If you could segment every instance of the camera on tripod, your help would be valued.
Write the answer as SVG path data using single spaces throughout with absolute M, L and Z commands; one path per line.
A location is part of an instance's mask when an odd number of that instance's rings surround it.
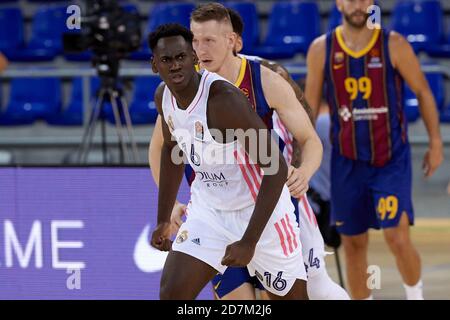
M 140 18 L 138 12 L 126 12 L 117 2 L 117 0 L 96 0 L 92 1 L 86 1 L 86 16 L 81 17 L 81 32 L 63 34 L 63 43 L 64 51 L 68 53 L 80 53 L 90 49 L 93 53 L 92 63 L 97 69 L 99 76 L 117 76 L 119 61 L 128 54 L 138 49 L 141 43 L 141 37 Z
M 67 33 L 63 35 L 63 42 L 64 50 L 68 53 L 80 53 L 90 49 L 92 53 L 92 62 L 101 81 L 101 85 L 96 95 L 97 99 L 89 117 L 89 121 L 86 125 L 78 155 L 78 163 L 86 163 L 95 133 L 96 125 L 99 119 L 102 120 L 102 139 L 103 161 L 106 165 L 107 154 L 106 131 L 105 122 L 102 116 L 105 104 L 109 104 L 112 108 L 117 135 L 120 155 L 120 163 L 124 163 L 131 158 L 134 163 L 138 162 L 138 151 L 133 135 L 132 125 L 127 103 L 118 77 L 120 60 L 133 51 L 137 50 L 141 43 L 141 37 L 140 18 L 138 12 L 127 12 L 114 0 L 95 0 L 86 2 L 86 9 L 87 15 L 81 18 L 81 33 Z M 122 131 L 123 119 L 126 126 L 126 134 Z M 131 146 L 131 154 L 129 151 Z

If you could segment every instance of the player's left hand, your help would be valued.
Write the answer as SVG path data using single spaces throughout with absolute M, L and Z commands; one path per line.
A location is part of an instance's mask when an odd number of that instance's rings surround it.
M 300 168 L 296 168 L 291 165 L 290 167 L 289 165 L 288 173 L 287 186 L 289 189 L 291 196 L 298 199 L 299 198 L 305 194 L 309 188 L 309 179 L 304 171 L 300 166 Z
M 424 157 L 422 168 L 423 168 L 424 176 L 427 177 L 431 177 L 443 161 L 443 150 L 442 143 L 438 143 L 436 144 L 431 144 Z
M 221 264 L 223 265 L 237 267 L 243 267 L 247 266 L 253 257 L 255 250 L 255 245 L 249 243 L 241 240 L 228 245 L 226 248 L 224 256 L 222 259 Z

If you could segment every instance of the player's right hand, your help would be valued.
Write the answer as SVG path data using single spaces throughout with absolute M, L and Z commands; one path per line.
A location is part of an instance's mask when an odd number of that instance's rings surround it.
M 170 250 L 172 245 L 172 241 L 170 240 L 171 234 L 171 223 L 165 222 L 157 225 L 156 229 L 153 232 L 151 240 L 151 245 L 156 248 L 162 251 L 168 251 Z
M 309 180 L 306 175 L 302 167 L 296 168 L 291 165 L 288 169 L 288 173 L 287 186 L 292 197 L 297 198 L 297 199 L 304 195 L 308 191 L 309 187 Z
M 177 201 L 176 202 L 172 211 L 171 216 L 171 236 L 175 235 L 177 234 L 180 227 L 183 222 L 182 218 L 186 213 L 186 205 Z
M 441 164 L 442 163 L 444 158 L 442 142 L 434 144 L 430 144 L 430 146 L 425 155 L 424 158 L 422 166 L 424 172 L 424 176 L 427 177 L 431 177 Z

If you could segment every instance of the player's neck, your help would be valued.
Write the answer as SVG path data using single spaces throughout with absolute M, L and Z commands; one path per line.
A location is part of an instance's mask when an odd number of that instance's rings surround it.
M 365 26 L 362 28 L 356 28 L 344 22 L 342 25 L 342 36 L 346 46 L 354 51 L 359 51 L 365 48 L 369 44 L 371 39 L 373 35 L 374 30 L 370 29 Z
M 196 72 L 195 73 L 195 74 L 189 82 L 186 87 L 180 90 L 172 90 L 171 88 L 171 92 L 175 98 L 177 103 L 178 107 L 182 109 L 187 109 L 196 95 L 197 93 L 201 78 L 201 75 Z
M 229 55 L 225 60 L 221 67 L 217 73 L 224 78 L 232 83 L 236 83 L 237 80 L 239 76 L 241 63 L 241 58 L 237 57 L 239 56 Z

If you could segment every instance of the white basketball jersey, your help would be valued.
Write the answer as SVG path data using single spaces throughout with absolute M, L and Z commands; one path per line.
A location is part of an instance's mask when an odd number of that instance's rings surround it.
M 254 205 L 262 179 L 262 172 L 257 165 L 252 163 L 239 141 L 223 144 L 214 141 L 207 124 L 207 109 L 210 85 L 216 80 L 228 81 L 216 74 L 204 70 L 201 79 L 196 95 L 187 109 L 179 109 L 175 98 L 166 85 L 164 91 L 162 105 L 164 118 L 172 135 L 176 140 L 180 148 L 184 153 L 195 173 L 195 179 L 191 186 L 191 200 L 219 210 L 233 211 L 238 210 Z M 289 200 L 289 190 L 284 186 L 282 198 Z

